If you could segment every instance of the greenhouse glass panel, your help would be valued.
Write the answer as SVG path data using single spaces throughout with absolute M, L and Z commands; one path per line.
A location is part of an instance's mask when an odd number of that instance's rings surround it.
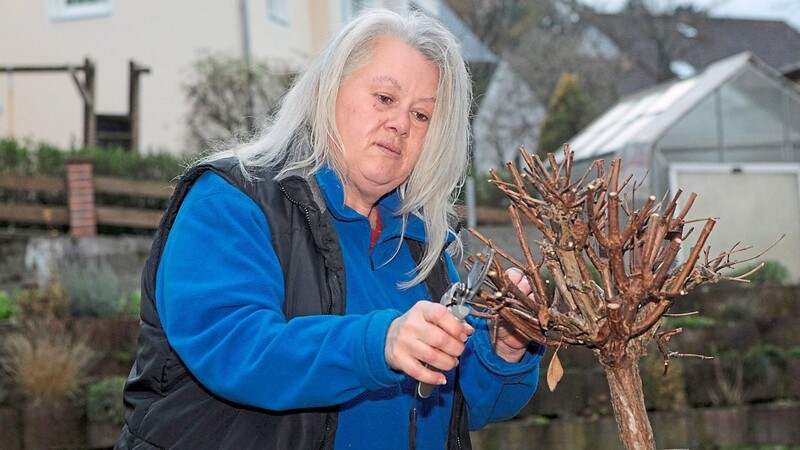
M 783 136 L 781 96 L 780 88 L 770 80 L 765 81 L 765 77 L 749 67 L 735 80 L 720 89 L 720 103 L 723 120 L 723 146 L 728 147 L 734 147 L 753 146 L 767 144 L 779 144 L 783 142 Z
M 788 138 L 790 142 L 800 144 L 800 93 L 792 92 L 786 90 L 784 93 L 784 103 L 786 107 L 786 114 L 785 119 L 787 124 Z
M 764 145 L 737 147 L 733 148 L 729 147 L 725 149 L 725 162 L 733 162 L 737 163 L 748 162 L 781 162 L 785 160 L 785 153 L 781 145 L 774 145 L 762 144 Z
M 690 149 L 706 147 L 712 147 L 716 148 L 718 145 L 717 116 L 715 110 L 715 99 L 713 95 L 709 95 L 677 122 L 664 136 L 661 141 L 662 148 L 669 149 Z

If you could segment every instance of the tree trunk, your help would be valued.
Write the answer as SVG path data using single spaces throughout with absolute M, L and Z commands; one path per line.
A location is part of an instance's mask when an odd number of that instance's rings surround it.
M 610 390 L 612 403 L 621 442 L 627 450 L 650 450 L 655 449 L 655 441 L 645 405 L 641 379 L 636 361 L 626 361 L 620 365 L 610 366 L 604 366 Z

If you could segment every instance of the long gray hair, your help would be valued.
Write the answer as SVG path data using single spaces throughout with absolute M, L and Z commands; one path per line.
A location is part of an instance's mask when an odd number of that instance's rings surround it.
M 242 170 L 247 174 L 254 168 L 266 167 L 279 169 L 278 180 L 290 172 L 300 171 L 309 176 L 327 164 L 347 183 L 335 148 L 344 148 L 335 125 L 334 108 L 340 85 L 347 77 L 366 63 L 371 55 L 372 45 L 379 37 L 392 37 L 400 40 L 418 51 L 439 69 L 439 82 L 436 98 L 436 104 L 416 167 L 398 189 L 402 203 L 400 212 L 405 223 L 410 215 L 418 216 L 425 224 L 428 246 L 414 278 L 400 286 L 408 287 L 423 281 L 435 265 L 455 218 L 454 202 L 465 177 L 468 163 L 469 115 L 471 96 L 471 83 L 458 42 L 440 23 L 420 12 L 413 11 L 403 16 L 391 11 L 377 9 L 363 12 L 344 27 L 310 63 L 285 96 L 275 117 L 260 135 L 251 141 L 209 157 L 213 159 L 233 155 L 238 157 Z M 450 248 L 456 252 L 462 251 L 462 243 L 456 233 L 456 240 Z

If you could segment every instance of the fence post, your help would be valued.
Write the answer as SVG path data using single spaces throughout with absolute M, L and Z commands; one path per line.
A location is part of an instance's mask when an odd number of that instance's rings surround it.
M 97 222 L 96 217 L 93 172 L 93 162 L 89 159 L 75 159 L 67 161 L 67 202 L 69 218 L 70 236 L 74 238 L 97 236 Z

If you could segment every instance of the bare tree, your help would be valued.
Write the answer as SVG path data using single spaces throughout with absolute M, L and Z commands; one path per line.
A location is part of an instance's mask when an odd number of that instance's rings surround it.
M 194 79 L 184 87 L 190 106 L 188 122 L 192 139 L 200 146 L 206 146 L 211 142 L 249 135 L 257 130 L 260 123 L 270 117 L 274 112 L 280 99 L 286 90 L 293 76 L 290 72 L 276 65 L 263 62 L 249 62 L 243 59 L 222 55 L 205 55 L 193 64 Z
M 559 79 L 563 73 L 575 73 L 581 81 L 581 87 L 591 100 L 592 106 L 589 112 L 592 117 L 612 105 L 618 98 L 615 85 L 620 66 L 617 59 L 598 55 L 590 50 L 584 28 L 576 23 L 572 27 L 559 26 L 554 29 L 538 27 L 530 28 L 520 39 L 519 50 L 508 55 L 509 60 L 516 70 L 534 90 L 542 103 L 546 104 L 552 96 Z
M 473 126 L 475 145 L 480 151 L 475 154 L 475 167 L 503 167 L 506 161 L 515 157 L 513 149 L 521 145 L 535 144 L 538 139 L 539 124 L 544 116 L 544 108 L 536 95 L 506 63 L 502 61 L 493 81 L 480 105 L 478 116 L 474 118 Z
M 478 64 L 470 67 L 475 87 L 476 104 L 481 106 L 475 113 L 476 163 L 500 168 L 511 156 L 507 149 L 525 145 L 536 147 L 539 125 L 543 118 L 544 107 L 548 102 L 562 73 L 571 72 L 578 74 L 585 92 L 592 101 L 592 106 L 588 108 L 587 115 L 592 117 L 615 101 L 614 76 L 618 63 L 582 52 L 584 42 L 575 22 L 579 16 L 556 0 L 448 0 L 448 4 L 481 41 L 500 58 L 500 64 Z M 505 73 L 512 73 L 517 80 L 513 83 L 493 77 L 506 77 Z
M 643 70 L 656 84 L 676 77 L 674 65 L 702 39 L 704 22 L 707 16 L 707 11 L 726 2 L 728 0 L 716 0 L 706 7 L 701 8 L 681 0 L 627 0 L 623 9 L 611 17 L 597 13 L 578 0 L 560 0 L 578 13 L 586 24 L 595 26 L 608 36 L 619 46 L 629 64 Z
M 470 231 L 498 254 L 489 273 L 490 287 L 480 293 L 475 309 L 494 319 L 507 321 L 534 342 L 556 348 L 578 345 L 592 349 L 606 373 L 621 441 L 627 449 L 654 449 L 655 441 L 646 411 L 638 362 L 644 354 L 648 341 L 655 339 L 663 355 L 666 370 L 670 357 L 691 356 L 708 358 L 701 355 L 685 355 L 669 350 L 670 341 L 681 329 L 659 331 L 662 319 L 676 300 L 701 283 L 719 281 L 723 277 L 721 270 L 758 257 L 737 261 L 733 257 L 743 250 L 736 247 L 715 256 L 704 246 L 716 222 L 707 218 L 685 261 L 679 261 L 677 256 L 688 235 L 686 218 L 696 195 L 690 195 L 683 207 L 679 208 L 680 191 L 658 202 L 652 195 L 638 211 L 629 209 L 636 191 L 635 183 L 630 188 L 631 178 L 620 180 L 621 161 L 615 158 L 607 172 L 603 160 L 595 161 L 590 169 L 577 180 L 572 179 L 572 154 L 566 145 L 564 157 L 560 163 L 549 153 L 549 168 L 535 155 L 519 150 L 527 166 L 522 172 L 512 162 L 507 165 L 514 181 L 505 182 L 493 172 L 493 182 L 512 201 L 508 210 L 524 256 L 521 262 L 474 230 Z M 526 296 L 510 279 L 500 258 L 521 270 L 534 290 Z M 535 257 L 524 231 L 525 224 L 533 224 L 543 236 L 537 243 L 541 250 L 541 257 Z M 556 352 L 546 375 L 552 390 L 563 372 Z M 548 288 L 542 271 L 550 272 L 553 286 Z M 729 279 L 744 280 L 748 274 Z

